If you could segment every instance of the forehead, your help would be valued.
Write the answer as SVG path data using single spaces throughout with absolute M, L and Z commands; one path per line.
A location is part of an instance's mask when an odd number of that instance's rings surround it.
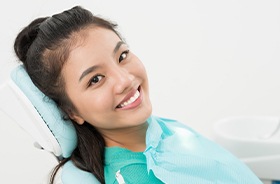
M 114 31 L 103 28 L 96 27 L 92 28 L 88 28 L 79 32 L 74 35 L 75 44 L 70 51 L 68 59 L 63 68 L 63 74 L 70 72 L 72 76 L 76 75 L 81 75 L 81 73 L 89 67 L 101 64 L 111 59 L 114 54 L 114 50 L 119 41 L 122 41 L 119 37 Z
M 105 49 L 110 49 L 110 48 L 115 46 L 115 44 L 121 40 L 119 36 L 112 30 L 106 29 L 107 28 L 98 27 L 94 26 L 96 27 L 89 27 L 78 32 L 72 35 L 73 40 L 72 49 L 70 49 L 70 57 L 75 55 L 76 52 L 80 52 L 82 50 L 89 49 L 93 49 L 92 52 L 96 50 Z

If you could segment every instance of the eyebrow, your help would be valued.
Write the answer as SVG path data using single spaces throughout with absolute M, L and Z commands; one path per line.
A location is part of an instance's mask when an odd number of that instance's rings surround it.
M 97 66 L 93 66 L 85 70 L 82 74 L 79 79 L 79 82 L 87 75 L 92 72 L 99 68 L 99 66 L 95 65 Z
M 126 44 L 122 41 L 119 41 L 116 45 L 113 51 L 113 54 L 117 54 L 116 53 L 119 49 L 121 46 L 121 45 Z
M 79 79 L 79 82 L 87 75 L 92 72 L 98 69 L 100 67 L 96 65 L 97 66 L 93 66 L 85 70 L 82 74 Z M 117 54 L 116 53 L 119 49 L 121 46 L 121 45 L 126 44 L 122 41 L 119 41 L 116 45 L 113 51 L 113 54 Z

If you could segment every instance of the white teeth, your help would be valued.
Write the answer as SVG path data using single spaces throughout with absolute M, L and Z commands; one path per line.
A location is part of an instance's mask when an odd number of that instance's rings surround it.
M 133 95 L 135 96 L 133 96 L 128 100 L 127 101 L 122 103 L 121 105 L 120 103 L 120 107 L 123 107 L 128 105 L 132 103 L 140 96 L 140 92 L 137 90 L 135 94 Z

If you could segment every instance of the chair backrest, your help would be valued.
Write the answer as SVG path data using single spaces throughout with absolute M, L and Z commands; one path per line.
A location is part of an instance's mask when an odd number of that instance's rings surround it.
M 9 80 L 0 87 L 0 110 L 6 114 L 28 133 L 32 136 L 36 144 L 41 148 L 55 155 L 59 160 L 70 157 L 73 151 L 77 146 L 77 134 L 71 121 L 63 119 L 63 114 L 54 101 L 46 96 L 33 84 L 23 65 L 19 65 L 13 69 Z M 90 173 L 77 168 L 70 160 L 63 166 L 60 178 L 57 180 L 67 184 L 74 184 L 78 183 L 89 184 L 99 184 L 99 182 L 94 175 Z
M 77 144 L 77 138 L 75 130 L 71 121 L 63 119 L 63 114 L 56 105 L 54 101 L 50 99 L 46 96 L 34 85 L 22 64 L 12 70 L 10 80 L 0 87 L 0 109 L 11 118 L 20 126 L 33 137 L 35 141 L 39 144 L 41 148 L 54 154 L 59 159 L 66 158 L 70 156 Z

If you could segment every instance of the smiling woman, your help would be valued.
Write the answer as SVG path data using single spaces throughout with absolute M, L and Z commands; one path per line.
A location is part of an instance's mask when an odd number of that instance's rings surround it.
M 141 62 L 133 53 L 128 51 L 128 46 L 122 42 L 118 36 L 112 31 L 107 29 L 94 27 L 83 30 L 86 33 L 82 33 L 84 41 L 77 46 L 70 52 L 69 57 L 62 70 L 62 74 L 65 82 L 65 87 L 67 95 L 75 107 L 75 111 L 70 111 L 69 117 L 80 124 L 86 122 L 94 126 L 106 139 L 114 140 L 114 137 L 107 135 L 106 130 L 119 129 L 126 128 L 142 124 L 151 115 L 151 106 L 148 93 L 148 81 L 145 69 Z
M 54 175 L 51 179 L 52 184 L 57 170 L 61 168 L 65 163 L 70 163 L 94 177 L 101 183 L 195 183 L 199 184 L 210 183 L 232 183 L 236 184 L 249 183 L 257 184 L 261 182 L 247 167 L 232 155 L 218 145 L 207 139 L 185 125 L 177 121 L 163 118 L 152 115 L 152 107 L 149 97 L 149 88 L 148 79 L 145 68 L 137 56 L 133 54 L 116 29 L 116 25 L 108 21 L 95 16 L 84 8 L 77 6 L 51 17 L 39 18 L 33 21 L 19 33 L 15 41 L 14 48 L 18 57 L 23 63 L 28 74 L 34 83 L 43 93 L 52 98 L 74 124 L 78 139 L 78 145 L 69 158 L 65 158 L 54 171 Z M 67 181 L 62 179 L 64 184 L 79 183 L 81 178 L 75 178 Z M 65 169 L 63 175 L 68 175 Z

